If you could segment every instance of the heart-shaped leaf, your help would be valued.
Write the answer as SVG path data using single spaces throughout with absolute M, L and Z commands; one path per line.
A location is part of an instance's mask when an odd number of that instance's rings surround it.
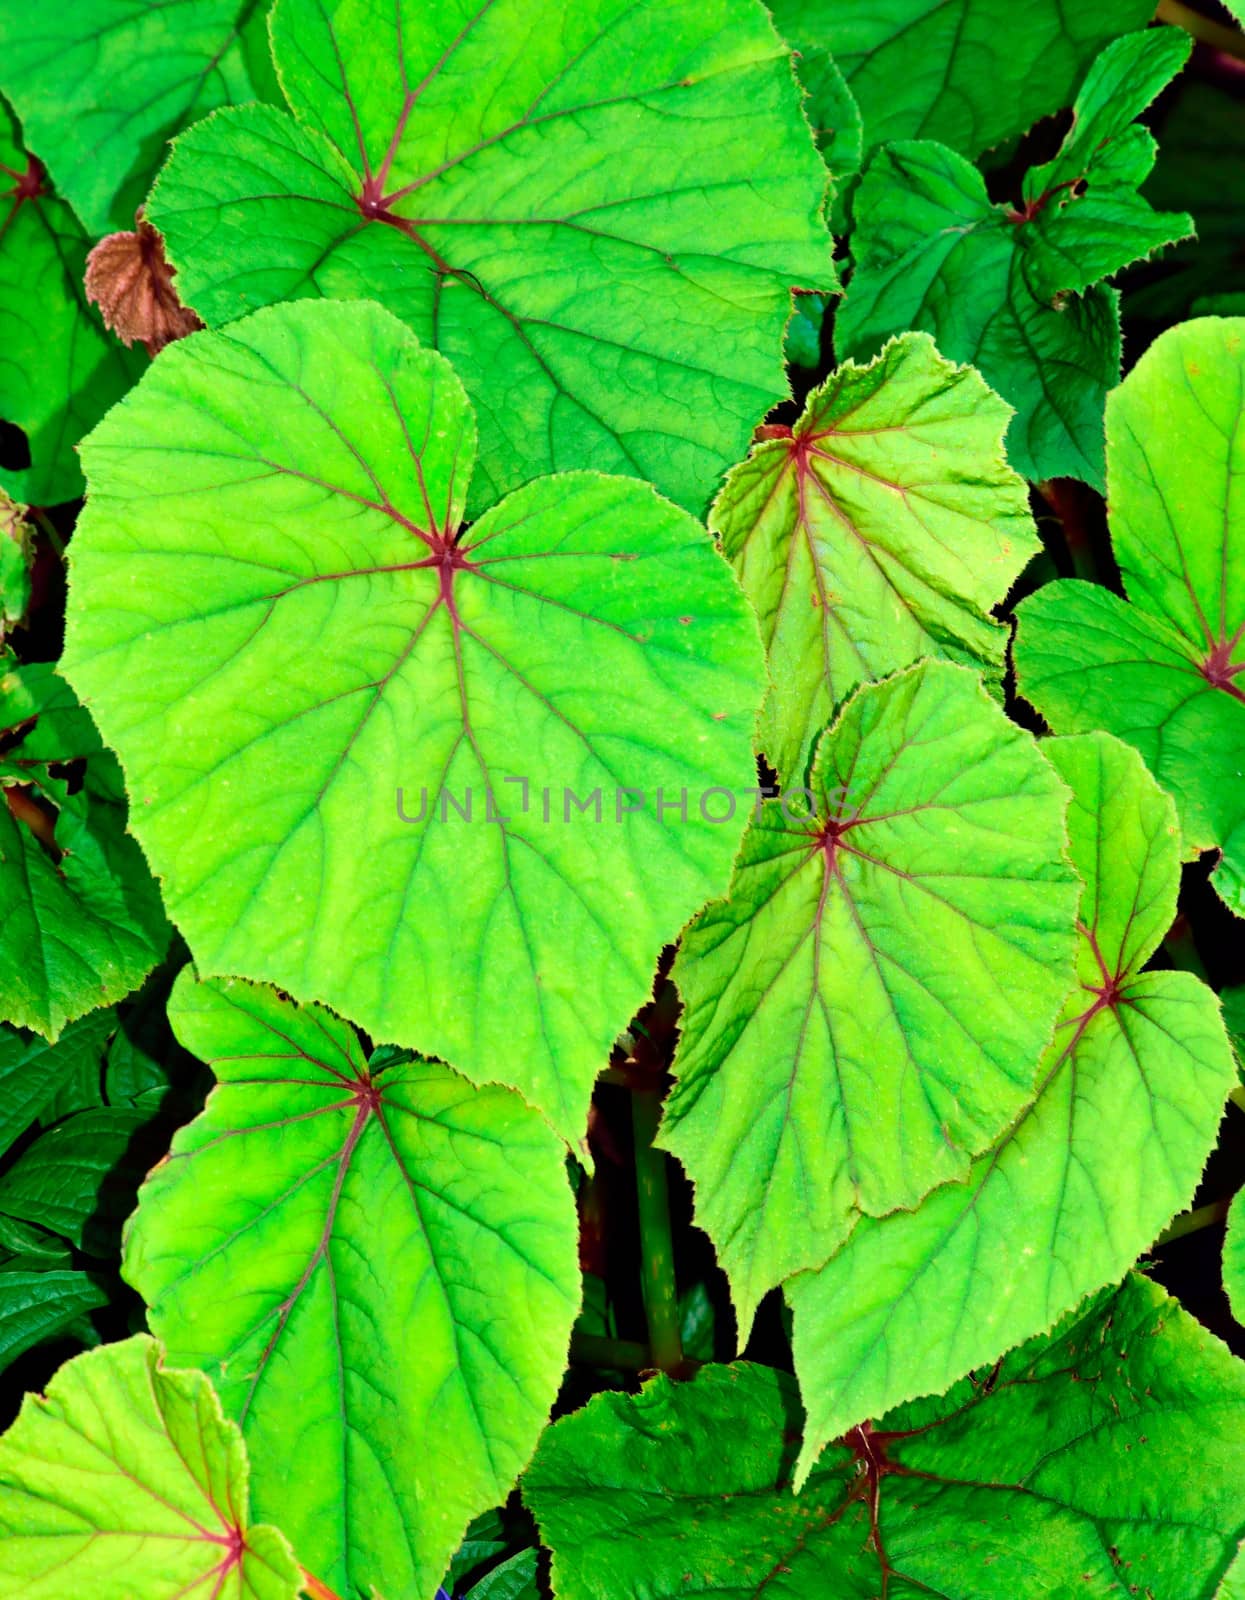
M 1055 0 L 1030 0 L 1021 8 L 1002 0 L 953 0 L 930 7 L 901 0 L 772 0 L 771 9 L 780 32 L 798 49 L 797 70 L 816 105 L 819 77 L 831 54 L 844 75 L 863 116 L 866 150 L 902 139 L 933 139 L 971 158 L 1023 131 L 1040 118 L 1071 103 L 1085 69 L 1100 49 L 1118 34 L 1145 26 L 1154 13 L 1150 0 L 1105 0 L 1091 8 L 1067 8 Z
M 73 447 L 135 379 L 145 360 L 140 352 L 128 352 L 105 333 L 99 314 L 87 304 L 83 284 L 88 243 L 80 225 L 66 204 L 54 196 L 42 163 L 27 153 L 7 106 L 0 100 L 0 352 L 0 420 L 24 431 L 30 461 L 22 466 L 0 467 L 0 487 L 24 502 L 47 506 L 74 499 L 82 492 L 82 478 Z M 7 59 L 8 36 L 0 24 Z
M 353 1031 L 320 1007 L 300 1009 L 271 991 L 240 983 L 197 983 L 187 970 L 176 983 L 169 1010 L 181 1042 L 210 1063 L 220 1080 L 201 1116 L 178 1134 L 170 1156 L 145 1186 L 126 1242 L 125 1273 L 150 1306 L 150 1323 L 174 1361 L 206 1369 L 248 1441 L 257 1514 L 278 1517 L 306 1565 L 341 1593 L 431 1594 L 472 1516 L 503 1499 L 530 1455 L 558 1389 L 579 1296 L 575 1209 L 561 1146 L 546 1124 L 508 1089 L 474 1089 L 447 1068 L 391 1051 L 366 1061 Z
M 92 706 L 127 769 L 136 830 L 203 975 L 239 973 L 330 1004 L 378 1037 L 436 1054 L 476 1079 L 512 1082 L 573 1141 L 582 1134 L 589 1089 L 617 1034 L 648 994 L 658 950 L 727 879 L 742 822 L 717 826 L 724 802 L 697 803 L 710 788 L 755 789 L 751 734 L 760 687 L 759 642 L 744 597 L 701 526 L 634 480 L 579 473 L 536 482 L 459 532 L 475 446 L 471 410 L 448 365 L 380 307 L 314 301 L 268 309 L 220 334 L 200 334 L 171 347 L 83 450 L 93 492 L 75 537 L 65 670 Z
M 932 141 L 900 141 L 881 150 L 869 165 L 854 198 L 856 270 L 835 327 L 839 355 L 871 356 L 889 336 L 915 327 L 930 330 L 944 356 L 974 364 L 1017 413 L 1008 434 L 1008 459 L 1031 479 L 1067 475 L 1102 484 L 1103 404 L 1119 373 L 1118 297 L 1098 281 L 1193 230 L 1190 217 L 1153 211 L 1136 191 L 1153 164 L 1155 144 L 1147 130 L 1132 123 L 1182 66 L 1190 49 L 1189 38 L 1174 27 L 1119 38 L 1094 63 L 1076 103 L 1072 128 L 1054 161 L 1027 173 L 1020 207 L 991 204 L 982 175 L 960 155 Z
M 1058 733 L 1104 729 L 1133 744 L 1177 803 L 1187 856 L 1219 846 L 1223 858 L 1211 880 L 1231 910 L 1245 916 L 1245 634 L 1245 566 L 1235 545 L 1245 534 L 1245 319 L 1206 318 L 1174 327 L 1155 341 L 1107 404 L 1108 466 L 1112 544 L 1130 604 L 1103 587 L 1069 579 L 1050 584 L 1021 605 L 1015 655 L 1019 688 Z
M 1190 973 L 1143 971 L 1173 919 L 1179 885 L 1179 832 L 1172 804 L 1130 748 L 1100 734 L 1044 743 L 1043 750 L 1074 794 L 1069 816 L 1072 861 L 1083 879 L 1077 978 L 1038 1076 L 1038 1095 L 991 1151 L 975 1162 L 966 1185 L 947 1186 L 928 1196 L 915 1211 L 860 1221 L 844 1247 L 817 1273 L 793 1278 L 784 1291 L 795 1313 L 794 1359 L 809 1412 L 803 1460 L 811 1463 L 823 1443 L 861 1421 L 917 1394 L 936 1392 L 1053 1322 L 1090 1292 L 1117 1279 L 1193 1195 L 1216 1135 L 1236 1067 L 1212 992 Z
M 267 49 L 267 0 L 75 0 L 68 6 L 35 6 L 27 0 L 0 0 L 0 34 L 4 39 L 0 86 L 21 118 L 28 138 L 43 155 L 59 191 L 92 235 L 129 227 L 168 137 L 189 122 L 220 105 L 279 96 Z
M 585 466 L 640 476 L 700 515 L 723 469 L 741 456 L 752 427 L 787 389 L 781 356 L 792 287 L 830 289 L 836 282 L 821 211 L 825 177 L 801 112 L 788 54 L 757 0 L 667 0 L 656 9 L 608 0 L 456 0 L 430 7 L 424 0 L 279 0 L 272 17 L 273 54 L 293 116 L 262 107 L 220 113 L 181 136 L 152 196 L 149 218 L 165 235 L 183 297 L 212 327 L 266 303 L 311 295 L 376 298 L 452 359 L 482 420 L 481 460 L 467 505 L 473 514 L 539 473 Z
M 995 683 L 1001 682 L 1007 631 L 989 616 L 1037 548 L 1025 484 L 1006 464 L 1001 444 L 1011 413 L 974 370 L 943 361 L 927 335 L 911 334 L 893 342 L 865 369 L 848 361 L 811 395 L 795 428 L 759 443 L 727 480 L 709 518 L 762 622 L 772 685 L 759 726 L 759 744 L 779 775 L 794 783 L 802 774 L 812 741 L 847 694 L 863 680 L 880 678 L 925 656 L 941 655 L 977 668 Z
M 106 1600 L 180 1600 L 199 1594 L 226 1600 L 297 1600 L 300 1573 L 282 1534 L 270 1526 L 249 1524 L 246 1453 L 236 1425 L 224 1419 L 209 1381 L 199 1372 L 165 1370 L 155 1341 L 139 1336 L 83 1353 L 61 1368 L 43 1395 L 29 1394 L 17 1421 L 0 1442 L 0 1529 L 5 1555 L 0 1580 L 2 1600 L 65 1600 L 69 1596 Z
M 846 1236 L 858 1211 L 876 1215 L 915 1205 L 934 1186 L 965 1176 L 971 1156 L 988 1146 L 1031 1096 L 1037 1064 L 1070 983 L 1078 884 L 1064 858 L 1066 793 L 1028 736 L 1009 723 L 971 672 L 948 663 L 930 662 L 858 691 L 820 742 L 810 779 L 815 816 L 799 816 L 794 795 L 768 802 L 746 837 L 729 898 L 710 906 L 686 934 L 673 973 L 685 1005 L 661 1143 L 681 1158 L 696 1186 L 696 1217 L 718 1247 L 745 1335 L 762 1294 L 798 1269 L 821 1265 Z
M 793 1496 L 793 1465 L 801 1418 L 794 1386 L 782 1372 L 747 1364 L 707 1367 L 688 1384 L 657 1377 L 638 1395 L 604 1393 L 549 1430 L 524 1481 L 524 1495 L 552 1552 L 552 1582 L 559 1600 L 616 1600 L 620 1595 L 706 1595 L 732 1600 L 833 1596 L 835 1600 L 1008 1600 L 1136 1593 L 1187 1598 L 1210 1596 L 1245 1532 L 1245 1368 L 1156 1285 L 1136 1276 L 1046 1337 L 1033 1341 L 937 1400 L 906 1408 L 826 1449 Z
M 58 673 L 46 663 L 19 666 L 0 653 L 0 927 L 0 1018 L 55 1040 L 65 1023 L 122 996 L 139 984 L 165 951 L 170 934 L 157 890 L 138 847 L 126 831 L 126 806 L 115 759 L 103 748 L 93 724 Z M 82 781 L 71 783 L 66 766 L 82 763 Z

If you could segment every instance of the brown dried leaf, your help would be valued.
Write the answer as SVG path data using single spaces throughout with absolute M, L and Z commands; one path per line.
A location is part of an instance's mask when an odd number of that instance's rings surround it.
M 114 233 L 101 240 L 88 255 L 85 279 L 87 298 L 99 305 L 105 322 L 127 346 L 141 340 L 153 356 L 167 344 L 204 326 L 195 312 L 181 303 L 173 283 L 175 272 L 165 258 L 162 236 L 138 215 L 135 231 Z

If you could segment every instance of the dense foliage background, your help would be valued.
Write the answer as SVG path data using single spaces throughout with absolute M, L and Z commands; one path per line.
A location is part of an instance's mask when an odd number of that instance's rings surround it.
M 1245 1590 L 1245 530 L 1245 35 L 1228 9 L 1178 0 L 944 0 L 275 0 L 0 0 L 0 1393 L 0 1600 L 743 1597 L 1233 1600 Z

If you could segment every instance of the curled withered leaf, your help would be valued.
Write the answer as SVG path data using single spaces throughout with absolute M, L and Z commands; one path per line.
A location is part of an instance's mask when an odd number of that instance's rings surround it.
M 106 324 L 128 347 L 140 340 L 153 356 L 168 344 L 204 326 L 196 313 L 181 302 L 173 282 L 175 271 L 166 260 L 162 236 L 139 215 L 135 230 L 108 235 L 91 250 L 86 263 L 85 284 L 88 299 L 98 304 Z

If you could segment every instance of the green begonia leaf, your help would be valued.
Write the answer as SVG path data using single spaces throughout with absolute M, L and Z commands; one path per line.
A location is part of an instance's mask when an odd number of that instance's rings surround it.
M 82 478 L 73 447 L 134 380 L 146 359 L 140 352 L 127 350 L 106 334 L 97 310 L 87 305 L 83 283 L 88 240 L 68 206 L 49 191 L 41 164 L 27 154 L 6 105 L 0 100 L 0 419 L 25 431 L 31 463 L 19 469 L 0 468 L 0 487 L 24 502 L 46 506 L 74 499 L 82 492 Z M 75 14 L 69 6 L 63 11 L 67 21 Z
M 4 39 L 0 88 L 16 109 L 28 137 L 48 167 L 58 190 L 92 235 L 130 227 L 170 135 L 217 106 L 264 98 L 276 99 L 279 93 L 268 55 L 266 27 L 267 0 L 76 0 L 66 5 L 31 5 L 28 0 L 0 0 L 0 34 Z
M 1232 1563 L 1220 1586 L 1215 1592 L 1215 1600 L 1245 1600 L 1245 1548 L 1243 1548 Z
M 697 514 L 763 414 L 788 390 L 780 356 L 792 288 L 828 289 L 836 282 L 821 210 L 826 179 L 802 114 L 788 55 L 758 0 L 667 0 L 655 9 L 618 0 L 458 0 L 430 7 L 424 0 L 278 0 L 272 19 L 273 53 L 293 116 L 266 107 L 219 113 L 181 136 L 153 194 L 149 219 L 164 233 L 182 296 L 212 327 L 265 304 L 305 296 L 377 299 L 453 361 L 481 418 L 481 458 L 467 504 L 472 515 L 541 472 L 585 467 L 639 475 Z
M 865 369 L 847 362 L 811 395 L 790 436 L 763 440 L 727 480 L 709 519 L 760 617 L 772 685 L 759 724 L 759 745 L 781 777 L 798 782 L 814 738 L 853 687 L 929 656 L 942 655 L 979 669 L 996 685 L 1001 682 L 1007 630 L 989 617 L 1038 546 L 1023 481 L 1006 465 L 1001 444 L 1011 412 L 971 368 L 958 368 L 940 357 L 927 335 L 913 333 L 893 342 Z
M 170 934 L 157 891 L 138 847 L 126 831 L 126 807 L 115 761 L 102 747 L 91 720 L 54 669 L 45 663 L 19 667 L 0 657 L 0 730 L 5 744 L 0 763 L 0 919 L 6 935 L 0 942 L 0 1018 L 55 1040 L 67 1022 L 120 997 L 139 984 L 164 951 Z M 62 764 L 81 761 L 85 767 L 81 787 L 72 786 Z
M 1245 1326 L 1245 1188 L 1235 1195 L 1229 1210 L 1223 1248 L 1223 1283 L 1234 1318 Z
M 1108 470 L 1112 541 L 1128 603 L 1103 587 L 1067 579 L 1049 585 L 1021 605 L 1015 655 L 1019 688 L 1058 733 L 1102 728 L 1133 744 L 1177 803 L 1187 856 L 1218 846 L 1223 858 L 1211 881 L 1232 911 L 1245 916 L 1245 662 L 1245 565 L 1236 546 L 1245 532 L 1245 319 L 1202 319 L 1172 328 L 1153 344 L 1107 404 Z
M 1043 748 L 1074 796 L 1068 819 L 1073 863 L 1084 880 L 1077 980 L 1039 1071 L 1037 1097 L 990 1152 L 975 1162 L 966 1185 L 949 1185 L 928 1196 L 916 1210 L 860 1222 L 840 1252 L 819 1273 L 802 1275 L 785 1286 L 795 1315 L 794 1360 L 809 1413 L 803 1460 L 810 1463 L 825 1440 L 913 1395 L 940 1391 L 972 1369 L 1052 1324 L 1087 1294 L 1118 1278 L 1192 1196 L 1214 1141 L 1236 1070 L 1213 993 L 1189 973 L 1142 970 L 1173 920 L 1180 879 L 1179 832 L 1172 804 L 1130 748 L 1100 734 L 1047 742 Z
M 107 1039 L 116 1023 L 115 1015 L 106 1008 L 91 1013 L 69 1025 L 54 1045 L 39 1037 L 29 1038 L 7 1026 L 0 1027 L 0 1154 L 7 1150 L 44 1109 L 62 1087 L 86 1067 L 98 1067 Z
M 20 1417 L 0 1442 L 0 1530 L 6 1556 L 0 1571 L 1 1600 L 178 1600 L 201 1595 L 223 1600 L 297 1600 L 300 1576 L 287 1542 L 274 1527 L 249 1524 L 245 1449 L 235 1425 L 224 1419 L 210 1384 L 201 1373 L 165 1370 L 154 1340 L 139 1336 L 83 1353 L 61 1368 L 43 1395 L 27 1395 Z
M 776 0 L 768 6 L 776 26 L 794 51 L 798 79 L 805 94 L 805 112 L 833 182 L 827 202 L 827 219 L 834 235 L 849 231 L 850 194 L 861 165 L 865 132 L 859 107 L 837 62 L 821 43 L 824 33 L 820 7 L 803 0 Z
M 709 788 L 755 786 L 751 736 L 761 679 L 756 626 L 726 564 L 694 519 L 631 479 L 580 473 L 531 483 L 458 535 L 475 447 L 471 410 L 449 366 L 379 306 L 312 302 L 267 309 L 219 334 L 199 334 L 170 347 L 84 448 L 93 494 L 73 540 L 66 669 L 122 757 L 134 797 L 133 824 L 204 976 L 239 973 L 330 1004 L 378 1037 L 441 1056 L 475 1079 L 512 1082 L 573 1141 L 582 1134 L 590 1086 L 620 1029 L 648 995 L 658 950 L 727 880 L 741 824 L 715 825 L 723 801 L 696 804 Z
M 125 1274 L 148 1302 L 150 1323 L 174 1361 L 206 1369 L 248 1441 L 256 1514 L 278 1518 L 306 1565 L 342 1594 L 432 1595 L 472 1516 L 503 1499 L 531 1454 L 558 1389 L 579 1297 L 575 1209 L 559 1142 L 541 1118 L 505 1088 L 474 1089 L 446 1067 L 399 1055 L 382 1068 L 368 1067 L 353 1031 L 318 1006 L 300 1009 L 270 991 L 235 982 L 197 984 L 188 971 L 176 983 L 169 1010 L 182 1042 L 211 1064 L 220 1081 L 202 1115 L 177 1135 L 170 1157 L 146 1184 L 126 1241 Z
M 916 1204 L 932 1187 L 965 1176 L 971 1156 L 987 1147 L 1031 1096 L 1037 1064 L 1070 983 L 1078 887 L 1064 858 L 1066 793 L 1029 736 L 1009 723 L 969 670 L 931 661 L 855 694 L 820 742 L 810 779 L 816 817 L 800 817 L 792 792 L 766 804 L 746 837 L 729 898 L 711 905 L 686 934 L 673 973 L 685 1006 L 661 1142 L 682 1160 L 696 1187 L 696 1219 L 713 1240 L 731 1283 L 743 1335 L 763 1294 L 799 1268 L 821 1266 L 848 1233 L 858 1212 L 879 1215 Z
M 773 0 L 771 9 L 781 33 L 799 50 L 798 72 L 816 105 L 818 81 L 832 53 L 861 109 L 866 149 L 901 139 L 934 139 L 970 157 L 1023 131 L 1041 117 L 1070 104 L 1087 66 L 1112 37 L 1149 22 L 1154 10 L 1151 0 L 1106 0 L 1092 7 L 1068 7 L 1059 0 L 1029 0 L 1020 7 L 1003 0 L 956 0 L 931 6 L 927 0 Z
M 727 1600 L 880 1600 L 1007 1600 L 1136 1594 L 1210 1600 L 1245 1528 L 1245 1367 L 1156 1286 L 1135 1276 L 1050 1337 L 1035 1340 L 938 1400 L 899 1411 L 824 1451 L 797 1496 L 790 1493 L 801 1416 L 791 1380 L 768 1367 L 706 1367 L 688 1384 L 657 1377 L 637 1395 L 603 1394 L 549 1430 L 524 1481 L 524 1495 L 552 1552 L 552 1585 L 560 1600 L 615 1600 L 624 1595 L 712 1595 Z
M 1008 434 L 1009 459 L 1032 479 L 1067 475 L 1102 484 L 1104 400 L 1119 371 L 1118 297 L 1097 281 L 1193 230 L 1188 216 L 1154 212 L 1135 191 L 1152 166 L 1155 145 L 1148 131 L 1131 123 L 1186 61 L 1191 41 L 1178 29 L 1164 28 L 1119 39 L 1095 61 L 1076 104 L 1073 124 L 1055 160 L 1027 174 L 1021 208 L 991 204 L 981 175 L 962 156 L 932 141 L 907 141 L 886 147 L 872 159 L 854 199 L 856 270 L 835 324 L 839 355 L 871 356 L 888 336 L 913 327 L 930 331 L 944 356 L 973 363 L 1017 413 Z
M 85 1272 L 70 1270 L 37 1270 L 24 1266 L 0 1269 L 0 1371 L 37 1344 L 64 1332 L 83 1314 L 107 1302 L 107 1295 Z
M 33 558 L 33 544 L 30 527 L 25 515 L 27 508 L 16 502 L 0 487 L 0 647 L 3 643 L 6 632 L 23 620 L 30 601 Z

